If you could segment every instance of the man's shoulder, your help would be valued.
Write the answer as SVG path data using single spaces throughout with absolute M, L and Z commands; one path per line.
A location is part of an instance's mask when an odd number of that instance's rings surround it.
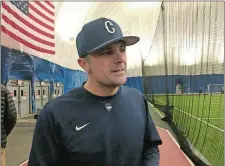
M 82 89 L 81 87 L 77 87 L 66 93 L 65 93 L 62 95 L 56 98 L 49 101 L 45 106 L 54 106 L 59 103 L 67 102 L 73 100 L 75 103 L 76 99 L 80 99 L 79 98 L 82 94 L 83 91 L 80 89 Z
M 134 88 L 125 86 L 122 86 L 121 89 L 122 97 L 125 98 L 127 99 L 125 100 L 129 100 L 133 102 L 138 102 L 143 103 L 145 98 L 144 99 L 144 95 L 138 90 Z
M 56 98 L 51 100 L 47 103 L 44 106 L 41 110 L 40 112 L 37 120 L 38 124 L 43 123 L 43 121 L 48 121 L 48 123 L 60 122 L 61 121 L 64 119 L 68 118 L 73 111 L 78 107 L 77 104 L 77 103 L 82 104 L 79 102 L 86 102 L 82 100 L 83 92 L 83 91 L 81 87 L 77 87 L 79 88 L 75 88 L 68 92 Z
M 82 94 L 83 92 L 81 87 L 77 87 L 79 88 L 75 88 L 68 92 L 56 98 L 51 100 L 47 103 L 46 104 L 43 108 L 43 110 L 51 110 L 51 112 L 53 112 L 57 110 L 65 108 L 63 109 L 66 109 L 68 107 L 73 107 L 74 104 L 76 104 L 76 101 L 81 99 L 82 98 Z
M 128 94 L 130 95 L 134 94 L 132 95 L 136 95 L 143 96 L 143 94 L 138 90 L 134 88 L 126 86 L 122 85 L 124 86 L 121 86 L 122 92 L 123 94 L 128 95 Z

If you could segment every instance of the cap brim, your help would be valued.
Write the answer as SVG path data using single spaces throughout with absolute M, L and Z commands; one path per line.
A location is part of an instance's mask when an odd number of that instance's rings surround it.
M 100 45 L 88 52 L 89 53 L 91 53 L 99 50 L 107 46 L 108 45 L 118 41 L 124 41 L 126 45 L 126 46 L 130 46 L 136 44 L 140 39 L 139 37 L 135 36 L 125 36 L 125 37 L 114 39 L 106 42 Z

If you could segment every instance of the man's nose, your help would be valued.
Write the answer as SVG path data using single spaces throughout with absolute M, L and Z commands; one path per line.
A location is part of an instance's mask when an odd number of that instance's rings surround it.
M 121 51 L 121 49 L 119 48 L 117 48 L 115 54 L 115 59 L 116 63 L 125 63 L 126 61 L 126 52 L 125 51 Z

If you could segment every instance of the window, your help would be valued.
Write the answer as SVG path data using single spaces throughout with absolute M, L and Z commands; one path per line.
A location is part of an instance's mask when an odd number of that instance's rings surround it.
M 18 96 L 17 95 L 17 90 L 14 90 L 14 97 Z

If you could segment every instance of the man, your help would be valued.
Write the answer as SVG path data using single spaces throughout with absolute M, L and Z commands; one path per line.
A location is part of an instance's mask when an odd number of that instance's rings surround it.
M 139 91 L 123 86 L 127 79 L 126 72 L 127 57 L 126 54 L 126 46 L 136 44 L 140 39 L 134 36 L 124 37 L 118 24 L 112 20 L 105 18 L 101 18 L 85 24 L 76 39 L 77 48 L 79 56 L 78 63 L 88 74 L 88 80 L 80 87 L 48 103 L 43 109 L 38 118 L 34 134 L 32 146 L 28 165 L 31 166 L 151 166 L 159 166 L 159 152 L 158 147 L 162 142 L 159 136 L 149 113 L 147 103 L 143 96 Z
M 5 156 L 5 150 L 7 142 L 7 138 L 9 134 L 10 134 L 16 123 L 17 118 L 17 114 L 15 105 L 13 99 L 10 95 L 10 94 L 5 85 L 1 84 L 1 166 L 5 166 L 6 165 Z

